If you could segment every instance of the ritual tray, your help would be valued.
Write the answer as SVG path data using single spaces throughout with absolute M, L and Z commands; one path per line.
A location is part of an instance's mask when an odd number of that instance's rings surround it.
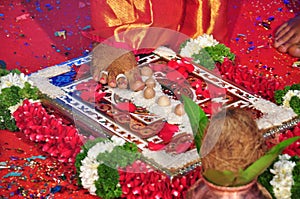
M 171 176 L 185 173 L 200 165 L 200 160 L 195 147 L 191 147 L 188 151 L 178 154 L 171 154 L 167 153 L 163 150 L 159 151 L 151 151 L 148 147 L 148 142 L 161 143 L 162 139 L 157 136 L 157 128 L 167 119 L 159 115 L 154 114 L 147 110 L 141 109 L 133 113 L 124 112 L 114 108 L 115 104 L 123 100 L 115 90 L 105 86 L 100 90 L 107 94 L 100 102 L 95 104 L 84 101 L 80 96 L 80 91 L 76 90 L 76 86 L 91 81 L 91 75 L 87 74 L 83 75 L 79 78 L 76 78 L 76 70 L 83 65 L 88 66 L 91 60 L 91 56 L 89 55 L 60 64 L 59 66 L 68 66 L 72 68 L 70 72 L 55 76 L 50 78 L 50 82 L 57 87 L 61 88 L 64 94 L 55 98 L 45 97 L 43 101 L 44 106 L 51 110 L 57 112 L 74 123 L 81 133 L 87 136 L 102 137 L 109 137 L 113 135 L 117 135 L 127 141 L 135 143 L 141 151 L 144 160 L 161 171 Z M 178 82 L 168 80 L 163 73 L 156 72 L 156 79 L 162 86 L 162 90 L 172 96 L 174 100 L 178 100 L 174 93 L 179 93 L 187 95 L 191 98 L 201 107 L 205 110 L 210 108 L 212 102 L 217 102 L 228 107 L 234 106 L 250 110 L 254 118 L 258 120 L 263 117 L 265 113 L 256 107 L 255 103 L 261 99 L 257 96 L 246 91 L 214 74 L 210 71 L 194 63 L 195 69 L 186 79 L 185 86 L 178 86 Z M 278 124 L 266 127 L 265 131 L 265 135 L 269 136 L 277 132 L 291 127 L 300 121 L 298 117 L 292 117 L 294 118 L 284 119 Z M 225 95 L 215 96 L 211 97 L 197 94 L 196 89 L 191 84 L 196 81 L 200 82 L 203 87 L 210 85 L 225 91 Z M 170 58 L 157 54 L 153 53 L 143 57 L 139 61 L 139 67 L 151 63 L 168 62 Z M 184 130 L 191 130 L 187 121 L 183 121 L 185 124 Z M 181 59 L 177 55 L 175 59 Z

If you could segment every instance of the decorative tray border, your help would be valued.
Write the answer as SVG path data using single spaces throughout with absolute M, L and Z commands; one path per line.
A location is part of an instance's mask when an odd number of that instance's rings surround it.
M 95 136 L 107 136 L 116 135 L 123 138 L 127 141 L 136 143 L 146 161 L 163 172 L 171 176 L 175 176 L 179 174 L 183 174 L 199 166 L 200 164 L 198 155 L 195 149 L 189 151 L 185 154 L 186 158 L 181 156 L 185 156 L 180 154 L 176 157 L 163 152 L 154 152 L 147 150 L 148 141 L 152 141 L 161 142 L 160 138 L 156 136 L 147 139 L 143 139 L 128 130 L 94 108 L 83 102 L 74 95 L 74 89 L 76 85 L 91 79 L 91 76 L 74 81 L 70 76 L 74 76 L 74 70 L 71 70 L 70 72 L 55 76 L 50 78 L 51 84 L 61 88 L 65 94 L 54 99 L 46 97 L 43 101 L 44 106 L 51 108 L 74 121 L 75 125 L 81 129 L 87 130 Z M 257 100 L 261 99 L 257 96 L 253 95 L 238 87 L 212 74 L 208 71 L 200 66 L 194 65 L 196 66 L 193 74 L 197 77 L 201 78 L 205 81 L 219 87 L 225 88 L 228 93 L 239 99 L 227 105 L 228 106 L 237 106 L 250 108 L 254 107 L 253 103 Z M 279 132 L 292 127 L 300 121 L 300 118 L 294 118 L 266 131 L 265 137 L 271 136 Z M 68 61 L 56 66 L 75 66 L 79 67 L 83 64 L 89 64 L 91 60 L 91 56 L 89 55 Z M 152 54 L 139 60 L 139 66 L 149 63 L 152 63 L 161 59 L 165 59 L 167 58 L 156 54 Z M 181 160 L 179 165 L 175 166 L 169 165 L 166 167 L 162 165 L 157 155 L 153 155 L 152 153 L 157 153 L 159 157 L 161 154 L 164 159 L 168 159 Z M 195 102 L 199 104 L 206 102 L 208 100 L 199 100 L 195 97 Z M 107 101 L 112 102 L 111 95 L 105 98 Z

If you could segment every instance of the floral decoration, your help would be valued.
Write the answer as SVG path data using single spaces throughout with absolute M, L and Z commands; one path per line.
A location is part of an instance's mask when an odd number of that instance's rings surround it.
M 178 176 L 172 179 L 165 174 L 158 171 L 139 159 L 140 154 L 135 144 L 126 142 L 122 139 L 113 136 L 111 139 L 98 138 L 88 141 L 83 145 L 84 138 L 78 133 L 76 128 L 70 125 L 65 125 L 62 119 L 48 113 L 41 103 L 29 99 L 38 99 L 38 90 L 32 87 L 25 76 L 14 73 L 2 73 L 8 76 L 1 77 L 0 98 L 5 102 L 4 111 L 0 111 L 1 123 L 3 115 L 15 123 L 17 128 L 33 141 L 41 144 L 42 150 L 57 158 L 62 162 L 75 163 L 78 176 L 78 183 L 92 194 L 105 198 L 184 198 L 188 188 L 200 178 L 200 168 L 195 169 L 183 176 Z M 204 35 L 196 39 L 187 41 L 182 45 L 181 56 L 202 60 L 206 52 L 210 55 L 222 76 L 267 99 L 272 99 L 275 90 L 280 88 L 280 84 L 277 80 L 257 75 L 245 66 L 233 65 L 234 56 L 227 47 L 219 43 L 210 35 Z M 281 156 L 278 164 L 274 163 L 268 171 L 274 177 L 268 181 L 269 185 L 277 188 L 273 195 L 282 193 L 293 198 L 295 187 L 299 187 L 296 177 L 300 175 L 298 163 L 287 163 L 296 157 Z M 184 81 L 194 69 L 188 58 L 183 58 L 179 60 L 172 60 L 168 62 L 167 78 L 174 81 Z M 101 90 L 103 85 L 91 80 L 75 87 L 82 99 L 88 102 L 97 102 L 107 94 Z M 164 142 L 157 144 L 149 141 L 148 148 L 152 150 L 161 150 L 168 144 L 173 136 L 178 130 L 178 126 L 166 123 L 158 135 Z M 202 86 L 202 82 L 193 82 L 192 87 L 196 88 L 196 94 L 210 98 L 208 90 Z M 294 156 L 300 154 L 299 142 L 295 142 L 287 148 L 283 152 Z M 279 142 L 291 137 L 300 135 L 299 125 L 293 130 L 279 136 Z M 124 103 L 117 106 L 119 110 L 134 112 L 137 108 L 132 104 Z M 288 95 L 280 100 L 286 104 L 290 104 L 293 96 L 299 97 L 297 93 L 287 91 Z M 285 172 L 292 170 L 293 181 L 290 173 L 286 176 L 286 180 L 281 181 L 283 168 Z M 160 65 L 153 65 L 154 70 L 161 71 Z M 293 186 L 288 188 L 285 184 Z M 270 148 L 273 143 L 269 143 Z
M 296 136 L 300 136 L 300 123 L 298 123 L 295 127 L 277 135 L 276 135 L 274 139 L 268 139 L 266 143 L 268 148 L 270 148 L 274 146 L 276 144 L 281 142 L 285 140 Z M 283 154 L 287 154 L 291 156 L 299 156 L 300 158 L 300 141 L 297 141 L 286 148 L 284 149 Z
M 11 115 L 18 107 L 24 99 L 28 99 L 37 100 L 39 97 L 39 92 L 37 88 L 32 86 L 28 80 L 28 77 L 16 70 L 10 71 L 5 70 L 1 69 L 0 74 L 5 74 L 0 77 L 0 129 L 7 129 L 11 131 L 15 131 L 18 130 L 14 119 Z
M 142 161 L 138 160 L 133 163 L 133 164 L 126 167 L 126 169 L 119 171 L 120 175 L 120 183 L 122 190 L 122 198 L 139 198 L 143 199 L 156 198 L 172 199 L 177 198 L 185 198 L 188 190 L 200 177 L 200 166 L 194 169 L 188 173 L 182 176 L 178 176 L 171 179 L 167 175 L 156 170 Z
M 192 57 L 192 55 L 197 53 L 202 49 L 206 47 L 210 47 L 219 44 L 219 42 L 218 41 L 214 39 L 212 35 L 204 34 L 203 35 L 198 37 L 194 39 L 189 39 L 186 41 L 181 45 L 180 54 L 181 55 L 185 57 Z
M 259 95 L 265 99 L 273 101 L 274 99 L 274 91 L 282 88 L 282 82 L 274 77 L 261 75 L 250 69 L 247 66 L 234 63 L 235 55 L 231 53 L 229 48 L 215 40 L 211 35 L 207 35 L 205 34 L 195 39 L 188 40 L 182 44 L 180 51 L 180 55 L 187 59 L 191 59 L 197 63 L 207 68 L 212 70 L 216 70 L 215 72 L 221 74 L 223 78 L 230 80 L 249 91 Z M 205 90 L 198 89 L 198 92 L 203 92 L 203 90 L 205 95 Z
M 64 125 L 61 119 L 57 118 L 53 115 L 49 115 L 45 108 L 44 108 L 40 102 L 31 102 L 27 99 L 22 102 L 24 103 L 12 114 L 20 131 L 26 135 L 30 140 L 42 144 L 42 150 L 46 152 L 52 156 L 57 157 L 59 161 L 64 162 L 74 162 L 77 153 L 79 153 L 83 138 L 82 136 L 78 134 L 76 127 Z
M 186 57 L 193 58 L 194 62 L 201 65 L 206 68 L 211 69 L 211 70 L 215 68 L 215 63 L 223 63 L 225 57 L 233 61 L 235 59 L 235 55 L 229 51 L 231 50 L 223 44 L 221 44 L 210 35 L 205 34 L 203 35 L 198 37 L 194 39 L 190 39 L 185 42 L 181 45 L 180 54 L 181 56 Z
M 77 155 L 75 164 L 79 178 L 79 184 L 88 190 L 91 194 L 100 196 L 102 198 L 139 198 L 143 199 L 152 198 L 184 198 L 188 188 L 194 184 L 200 177 L 200 167 L 197 168 L 183 176 L 179 176 L 172 179 L 168 176 L 156 170 L 155 169 L 139 159 L 136 146 L 125 142 L 119 138 L 113 136 L 111 139 L 97 138 L 93 140 L 89 140 L 82 148 L 81 152 Z M 120 153 L 125 152 L 126 155 L 120 157 Z M 119 158 L 113 158 L 117 156 Z M 114 163 L 109 163 L 111 161 Z
M 263 174 L 259 176 L 258 181 L 267 189 L 274 199 L 295 199 L 299 197 L 300 191 L 300 158 L 297 156 L 289 156 L 288 154 L 284 154 L 279 156 L 274 162 Z
M 184 79 L 181 77 L 187 78 L 189 73 L 190 73 L 194 70 L 194 66 L 190 63 L 188 59 L 184 58 L 183 58 L 179 60 L 175 60 L 173 59 L 168 62 L 167 66 L 171 68 L 169 69 L 175 69 L 175 71 L 171 71 L 167 73 L 167 78 L 171 80 L 172 81 L 177 81 L 180 79 Z
M 250 69 L 246 66 L 238 64 L 236 65 L 230 60 L 228 58 L 224 58 L 224 62 L 221 64 L 217 64 L 217 68 L 218 70 L 224 78 L 234 82 L 235 83 L 249 91 L 260 96 L 265 99 L 272 101 L 274 101 L 274 91 L 280 89 L 282 86 L 282 82 L 278 79 L 268 76 L 270 77 L 260 75 L 256 73 L 252 70 Z
M 276 90 L 274 96 L 276 103 L 285 107 L 287 107 L 292 108 L 297 115 L 300 115 L 300 84 L 294 84 L 290 86 L 285 86 L 284 89 L 278 90 Z
M 128 165 L 132 164 L 134 161 L 140 157 L 140 153 L 139 153 L 136 145 L 132 143 L 126 142 L 123 139 L 116 136 L 114 136 L 110 139 L 98 138 L 94 140 L 89 140 L 82 148 L 81 152 L 77 155 L 75 164 L 79 178 L 79 184 L 83 186 L 86 190 L 87 188 L 91 194 L 99 196 L 102 198 L 116 198 L 122 196 L 122 191 L 121 186 L 119 182 L 120 176 L 119 172 Z
M 148 148 L 153 151 L 163 150 L 170 142 L 174 134 L 179 131 L 179 129 L 178 125 L 172 124 L 167 123 L 169 122 L 165 122 L 161 130 L 159 131 L 158 136 L 159 137 L 164 141 L 161 143 L 148 142 Z

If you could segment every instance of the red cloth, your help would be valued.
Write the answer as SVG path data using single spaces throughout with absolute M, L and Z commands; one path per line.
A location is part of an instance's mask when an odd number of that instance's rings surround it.
M 51 187 L 54 198 L 67 198 L 65 199 L 73 198 L 99 198 L 88 194 L 87 190 L 81 189 L 77 186 L 77 180 L 75 177 L 75 169 L 74 165 L 69 165 L 58 162 L 55 158 L 50 157 L 39 149 L 42 146 L 28 140 L 21 132 L 12 132 L 0 130 L 0 159 L 1 165 L 5 164 L 12 168 L 6 168 L 0 169 L 0 195 L 5 198 L 31 198 L 31 196 L 37 197 L 51 195 Z M 22 173 L 17 177 L 12 177 L 4 178 L 4 176 L 12 172 Z M 53 189 L 58 186 L 61 186 L 61 190 L 57 193 L 53 193 Z M 44 160 L 36 157 L 46 157 Z
M 219 40 L 223 42 L 227 42 L 229 37 L 227 29 L 228 30 L 232 24 L 227 21 L 227 14 L 228 6 L 226 0 L 174 0 L 170 1 L 150 0 L 115 1 L 107 1 L 91 0 L 91 7 L 92 27 L 94 30 L 86 34 L 93 40 L 100 41 L 109 37 L 129 31 L 135 28 L 144 28 L 153 27 L 171 29 L 182 33 L 189 37 L 195 37 L 203 34 L 204 33 L 212 34 Z

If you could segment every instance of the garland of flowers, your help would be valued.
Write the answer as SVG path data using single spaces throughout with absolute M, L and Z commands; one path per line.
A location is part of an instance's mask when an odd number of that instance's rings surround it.
M 32 141 L 37 142 L 42 144 L 42 150 L 54 157 L 57 157 L 59 161 L 64 162 L 69 162 L 73 163 L 75 160 L 76 154 L 80 152 L 80 148 L 83 144 L 82 141 L 84 138 L 78 133 L 76 128 L 72 126 L 68 126 L 63 123 L 61 118 L 57 118 L 53 115 L 49 115 L 45 108 L 44 108 L 40 102 L 35 102 L 33 103 L 26 99 L 22 103 L 13 114 L 17 126 L 22 133 Z
M 294 84 L 290 86 L 285 86 L 284 89 L 280 90 L 276 90 L 274 96 L 276 103 L 280 104 L 278 105 L 283 105 L 284 107 L 288 107 L 292 108 L 297 115 L 300 115 L 300 84 Z
M 20 74 L 21 73 L 18 69 L 8 70 L 4 68 L 0 68 L 0 77 L 8 75 L 9 73 L 13 73 Z
M 300 194 L 300 142 L 296 141 L 285 149 L 282 153 L 281 159 L 277 158 L 274 162 L 264 173 L 259 176 L 258 180 L 269 192 L 273 198 L 289 198 L 296 199 Z M 266 143 L 268 148 L 274 147 L 274 145 L 292 137 L 299 136 L 300 134 L 300 122 L 294 128 L 281 133 L 273 139 L 268 139 Z M 290 190 L 288 192 L 287 186 L 284 186 L 292 181 L 290 177 L 286 177 L 282 178 L 283 172 L 285 173 L 289 170 L 287 170 L 293 163 L 297 164 L 293 167 L 292 174 L 293 180 L 293 184 Z M 288 197 L 279 196 L 279 194 L 283 194 Z M 275 173 L 279 176 L 275 178 Z M 282 171 L 277 173 L 274 171 Z M 276 186 L 277 190 L 273 190 Z M 279 187 L 282 186 L 282 188 Z
M 282 86 L 280 80 L 272 77 L 263 76 L 256 73 L 252 70 L 247 67 L 248 66 L 240 65 L 241 64 L 236 65 L 230 60 L 228 58 L 224 58 L 224 62 L 222 64 L 218 63 L 216 64 L 218 70 L 224 78 L 234 82 L 249 91 L 260 96 L 265 99 L 272 101 L 274 101 L 274 91 L 280 89 Z
M 156 170 L 152 167 L 138 159 L 140 158 L 140 154 L 137 149 L 137 145 L 126 142 L 120 138 L 114 136 L 110 139 L 98 138 L 87 141 L 84 146 L 82 146 L 81 152 L 77 154 L 75 163 L 78 179 L 78 184 L 89 191 L 91 194 L 99 196 L 102 198 L 156 198 L 184 198 L 188 188 L 194 184 L 200 177 L 200 168 L 197 168 L 185 175 L 176 177 L 171 179 L 166 175 Z
M 102 198 L 116 198 L 122 196 L 122 190 L 119 181 L 120 177 L 118 169 L 126 167 L 127 165 L 131 165 L 136 159 L 140 158 L 140 154 L 136 145 L 132 143 L 126 142 L 123 139 L 116 136 L 114 136 L 110 139 L 98 138 L 97 139 L 88 141 L 82 148 L 82 151 L 77 155 L 75 164 L 78 176 L 79 176 L 79 184 L 83 186 L 86 190 L 87 188 L 91 194 L 99 196 Z
M 265 99 L 272 101 L 274 100 L 274 91 L 281 88 L 281 83 L 279 79 L 274 78 L 260 75 L 251 70 L 246 66 L 234 63 L 235 58 L 235 54 L 231 53 L 230 49 L 223 44 L 219 44 L 219 42 L 214 39 L 212 35 L 205 34 L 195 39 L 190 39 L 181 44 L 180 51 L 180 55 L 187 58 L 191 58 L 197 63 L 209 69 L 218 70 L 223 77 L 243 87 L 249 91 L 259 95 Z
M 35 87 L 33 87 L 28 81 L 28 77 L 21 73 L 17 70 L 9 71 L 1 68 L 0 75 L 1 75 L 0 80 L 0 129 L 7 129 L 11 131 L 17 131 L 18 129 L 14 119 L 11 115 L 17 108 L 21 103 L 25 99 L 39 100 L 39 90 Z
M 193 58 L 193 62 L 194 61 L 202 66 L 211 70 L 215 68 L 215 63 L 223 63 L 223 61 L 225 57 L 233 61 L 235 58 L 235 54 L 234 54 L 229 50 L 231 49 L 227 47 L 223 44 L 221 44 L 210 35 L 205 34 L 203 35 L 198 37 L 194 39 L 190 39 L 181 44 L 180 51 L 180 55 L 184 57 L 186 57 Z
M 273 198 L 280 199 L 295 199 L 299 197 L 300 191 L 300 158 L 297 156 L 290 156 L 286 154 L 280 155 L 277 159 L 263 174 L 259 176 L 258 180 L 269 192 Z

